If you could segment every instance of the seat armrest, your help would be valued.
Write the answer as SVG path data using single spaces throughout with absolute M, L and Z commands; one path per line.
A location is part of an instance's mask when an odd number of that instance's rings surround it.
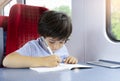
M 2 64 L 3 55 L 4 49 L 4 41 L 3 32 L 3 28 L 0 27 L 0 67 Z

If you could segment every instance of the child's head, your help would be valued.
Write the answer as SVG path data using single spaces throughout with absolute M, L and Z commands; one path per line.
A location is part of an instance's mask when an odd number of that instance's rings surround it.
M 38 27 L 38 31 L 40 35 L 46 37 L 44 38 L 48 37 L 57 38 L 59 40 L 67 40 L 70 35 L 71 35 L 72 29 L 71 19 L 64 13 L 55 11 L 46 11 L 41 17 L 39 21 Z

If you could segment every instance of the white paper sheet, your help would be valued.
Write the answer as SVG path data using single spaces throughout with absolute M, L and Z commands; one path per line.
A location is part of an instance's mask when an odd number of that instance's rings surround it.
M 76 68 L 82 69 L 81 68 L 83 69 L 86 68 L 91 68 L 91 66 L 79 64 L 65 64 L 61 63 L 56 67 L 43 67 L 31 68 L 29 68 L 38 72 L 46 72 L 55 71 L 68 70 Z

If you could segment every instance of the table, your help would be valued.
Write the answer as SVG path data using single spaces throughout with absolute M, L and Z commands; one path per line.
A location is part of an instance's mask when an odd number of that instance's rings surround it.
M 94 67 L 90 69 L 70 70 L 59 71 L 53 72 L 40 73 L 29 69 L 28 68 L 24 69 L 14 69 L 4 68 L 0 68 L 0 81 L 120 81 L 120 68 L 116 69 L 109 69 L 109 68 L 94 66 L 96 67 Z

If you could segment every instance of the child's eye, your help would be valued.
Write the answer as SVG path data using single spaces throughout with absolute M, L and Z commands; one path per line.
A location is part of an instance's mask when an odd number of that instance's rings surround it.
M 54 44 L 56 42 L 52 41 L 49 41 L 49 43 Z
M 63 41 L 61 42 L 59 43 L 61 44 L 66 43 Z

